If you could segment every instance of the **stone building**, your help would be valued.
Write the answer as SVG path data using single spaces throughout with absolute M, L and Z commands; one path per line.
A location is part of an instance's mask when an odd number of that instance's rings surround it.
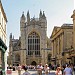
M 31 65 L 36 65 L 40 63 L 40 61 L 43 65 L 48 62 L 48 57 L 47 52 L 49 55 L 50 51 L 50 48 L 47 48 L 47 20 L 44 12 L 40 11 L 39 16 L 39 18 L 34 18 L 36 17 L 30 18 L 29 10 L 25 18 L 24 11 L 20 19 L 20 34 L 21 32 L 19 39 L 14 39 L 14 36 L 13 38 L 11 33 L 10 35 L 9 48 L 9 54 L 8 61 L 9 59 L 8 64 L 10 65 L 11 63 L 11 65 L 15 64 L 19 64 L 19 62 L 22 66 L 24 64 Z
M 73 11 L 73 15 L 70 17 L 73 18 L 73 47 L 70 52 L 70 57 L 74 65 L 75 63 L 75 10 Z
M 5 75 L 5 66 L 6 64 L 4 63 L 7 63 L 6 58 L 5 59 L 6 54 L 5 53 L 7 49 L 6 42 L 6 28 L 7 18 L 2 5 L 1 0 L 0 1 L 0 72 L 2 70 L 3 71 L 3 75 Z
M 56 65 L 60 64 L 61 65 L 67 63 L 72 63 L 72 61 L 70 57 L 70 52 L 69 52 L 73 47 L 73 24 L 64 24 L 60 27 L 55 26 L 52 32 L 51 36 L 52 50 L 52 58 L 53 64 L 57 64 Z

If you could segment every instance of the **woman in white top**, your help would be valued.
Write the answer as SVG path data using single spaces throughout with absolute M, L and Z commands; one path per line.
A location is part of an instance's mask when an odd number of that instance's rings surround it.
M 43 67 L 41 62 L 37 67 L 37 73 L 38 75 L 42 75 L 42 73 Z
M 47 63 L 44 68 L 45 74 L 46 75 L 50 74 L 49 73 L 49 68 Z
M 10 67 L 7 67 L 7 75 L 12 75 L 12 69 L 11 71 Z M 1 75 L 2 75 L 2 74 L 1 73 Z
M 62 72 L 60 67 L 57 67 L 55 74 L 58 75 L 62 75 Z

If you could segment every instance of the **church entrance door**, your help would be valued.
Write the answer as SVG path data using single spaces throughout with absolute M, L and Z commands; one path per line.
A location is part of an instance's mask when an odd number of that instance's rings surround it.
M 36 65 L 38 64 L 34 61 L 32 61 L 31 65 L 37 66 Z

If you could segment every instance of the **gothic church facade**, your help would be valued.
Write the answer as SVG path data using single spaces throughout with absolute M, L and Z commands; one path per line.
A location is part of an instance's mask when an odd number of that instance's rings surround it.
M 27 13 L 27 15 L 25 18 L 24 12 L 22 15 L 20 19 L 20 34 L 21 32 L 19 39 L 16 39 L 12 38 L 12 34 L 10 34 L 9 49 L 9 59 L 8 57 L 9 61 L 8 64 L 19 64 L 20 62 L 21 66 L 23 64 L 32 65 L 36 65 L 40 63 L 44 64 L 48 62 L 47 60 L 48 58 L 47 56 L 50 50 L 47 49 L 47 20 L 44 12 L 40 11 L 39 16 L 39 18 L 34 18 L 36 17 L 30 18 L 29 10 Z

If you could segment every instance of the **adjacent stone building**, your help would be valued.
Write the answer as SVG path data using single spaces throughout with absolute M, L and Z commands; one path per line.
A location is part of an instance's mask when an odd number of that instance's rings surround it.
M 30 65 L 36 65 L 40 63 L 40 62 L 44 65 L 46 63 L 48 63 L 48 59 L 49 61 L 51 60 L 49 59 L 48 58 L 48 54 L 50 54 L 50 48 L 47 48 L 47 43 L 49 44 L 47 40 L 48 40 L 47 35 L 47 20 L 44 12 L 40 11 L 39 16 L 39 18 L 34 18 L 36 17 L 30 18 L 29 10 L 27 13 L 27 15 L 25 18 L 24 11 L 20 19 L 20 34 L 21 32 L 19 39 L 14 39 L 14 36 L 13 38 L 11 33 L 10 35 L 9 48 L 9 54 L 8 61 L 9 59 L 8 64 L 11 65 L 9 64 L 14 65 L 12 64 L 16 65 L 20 63 L 21 65 L 25 64 Z
M 75 9 L 73 12 L 73 15 L 70 17 L 73 18 L 73 24 L 64 24 L 60 27 L 55 26 L 52 32 L 51 37 L 52 51 L 52 58 L 51 56 L 54 65 L 55 63 L 57 65 L 58 64 L 62 65 L 66 63 L 70 63 L 75 64 Z
M 73 18 L 73 47 L 70 52 L 70 56 L 73 63 L 74 65 L 75 63 L 75 10 L 73 11 L 73 15 L 70 17 Z
M 7 63 L 6 58 L 4 57 L 6 57 L 5 53 L 7 49 L 6 42 L 6 37 L 7 39 L 6 34 L 6 28 L 7 18 L 2 5 L 1 0 L 0 1 L 0 72 L 2 69 L 3 75 L 5 75 L 5 63 Z
M 72 63 L 72 61 L 70 57 L 70 52 L 69 52 L 73 47 L 73 24 L 64 24 L 60 27 L 55 26 L 52 32 L 51 37 L 52 51 L 52 58 L 53 64 L 59 65 L 58 64 L 62 65 L 66 63 Z

